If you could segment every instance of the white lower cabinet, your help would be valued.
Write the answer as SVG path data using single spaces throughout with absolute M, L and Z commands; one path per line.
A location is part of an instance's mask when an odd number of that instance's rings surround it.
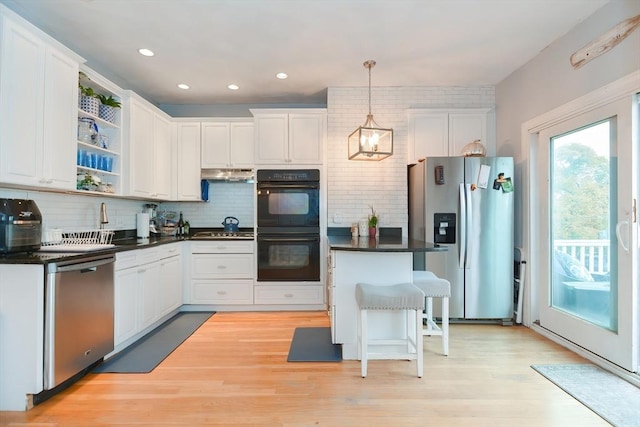
M 160 261 L 158 299 L 158 316 L 162 317 L 182 305 L 182 263 L 180 253 L 171 256 Z
M 203 279 L 192 279 L 191 288 L 193 300 L 200 304 L 221 304 L 244 305 L 253 303 L 253 280 L 242 280 L 240 279 L 231 281 Z
M 324 304 L 324 287 L 321 285 L 265 285 L 261 286 L 256 286 L 254 290 L 255 296 L 255 304 L 264 304 L 271 305 L 275 304 L 282 305 L 297 305 L 320 304 Z
M 135 335 L 138 330 L 138 319 L 139 292 L 138 279 L 139 275 L 137 266 L 126 270 L 115 271 L 114 280 L 114 345 L 116 347 L 127 339 Z
M 45 281 L 44 265 L 28 264 L 5 264 L 0 266 L 0 337 L 0 411 L 25 411 L 29 408 L 30 402 L 28 395 L 36 394 L 43 391 L 44 338 L 44 319 Z M 0 421 L 3 416 L 0 412 Z
M 122 344 L 136 335 L 146 333 L 148 328 L 158 324 L 169 313 L 181 306 L 182 302 L 181 242 L 154 248 L 129 251 L 116 254 L 115 275 L 115 332 L 114 343 L 117 352 L 123 348 Z
M 254 241 L 215 241 L 197 242 L 191 241 L 190 246 L 189 297 L 188 303 L 193 304 L 226 305 L 248 305 L 253 304 L 254 264 Z

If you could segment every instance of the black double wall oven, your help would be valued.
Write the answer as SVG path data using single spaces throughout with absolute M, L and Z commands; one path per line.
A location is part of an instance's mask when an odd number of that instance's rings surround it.
M 257 180 L 257 233 L 258 263 L 257 280 L 262 282 L 295 281 L 320 281 L 320 226 L 319 221 L 320 199 L 320 172 L 316 169 L 286 169 L 284 170 L 258 170 L 256 176 Z

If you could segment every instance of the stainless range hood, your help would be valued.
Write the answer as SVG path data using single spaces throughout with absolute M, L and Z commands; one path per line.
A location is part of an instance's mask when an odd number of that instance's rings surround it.
M 201 169 L 201 179 L 209 181 L 226 182 L 254 182 L 254 169 Z

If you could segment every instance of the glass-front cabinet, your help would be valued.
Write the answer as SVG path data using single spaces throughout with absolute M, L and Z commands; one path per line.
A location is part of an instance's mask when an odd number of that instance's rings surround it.
M 122 129 L 121 89 L 115 86 L 91 70 L 81 68 L 79 76 L 77 119 L 77 141 L 76 162 L 77 176 L 76 189 L 80 191 L 118 195 L 122 194 Z

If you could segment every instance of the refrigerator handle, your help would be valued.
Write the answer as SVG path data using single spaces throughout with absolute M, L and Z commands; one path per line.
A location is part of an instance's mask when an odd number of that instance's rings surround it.
M 466 220 L 465 229 L 469 236 L 473 235 L 472 224 L 473 226 L 473 212 L 471 192 L 471 187 L 469 184 L 465 184 L 466 211 Z M 471 269 L 470 260 L 471 258 L 469 253 L 471 245 L 465 245 L 466 249 L 465 256 L 465 269 Z
M 459 235 L 460 235 L 459 240 L 459 268 L 465 268 L 466 242 L 466 209 L 465 188 L 465 184 L 460 182 L 459 187 L 460 210 Z

